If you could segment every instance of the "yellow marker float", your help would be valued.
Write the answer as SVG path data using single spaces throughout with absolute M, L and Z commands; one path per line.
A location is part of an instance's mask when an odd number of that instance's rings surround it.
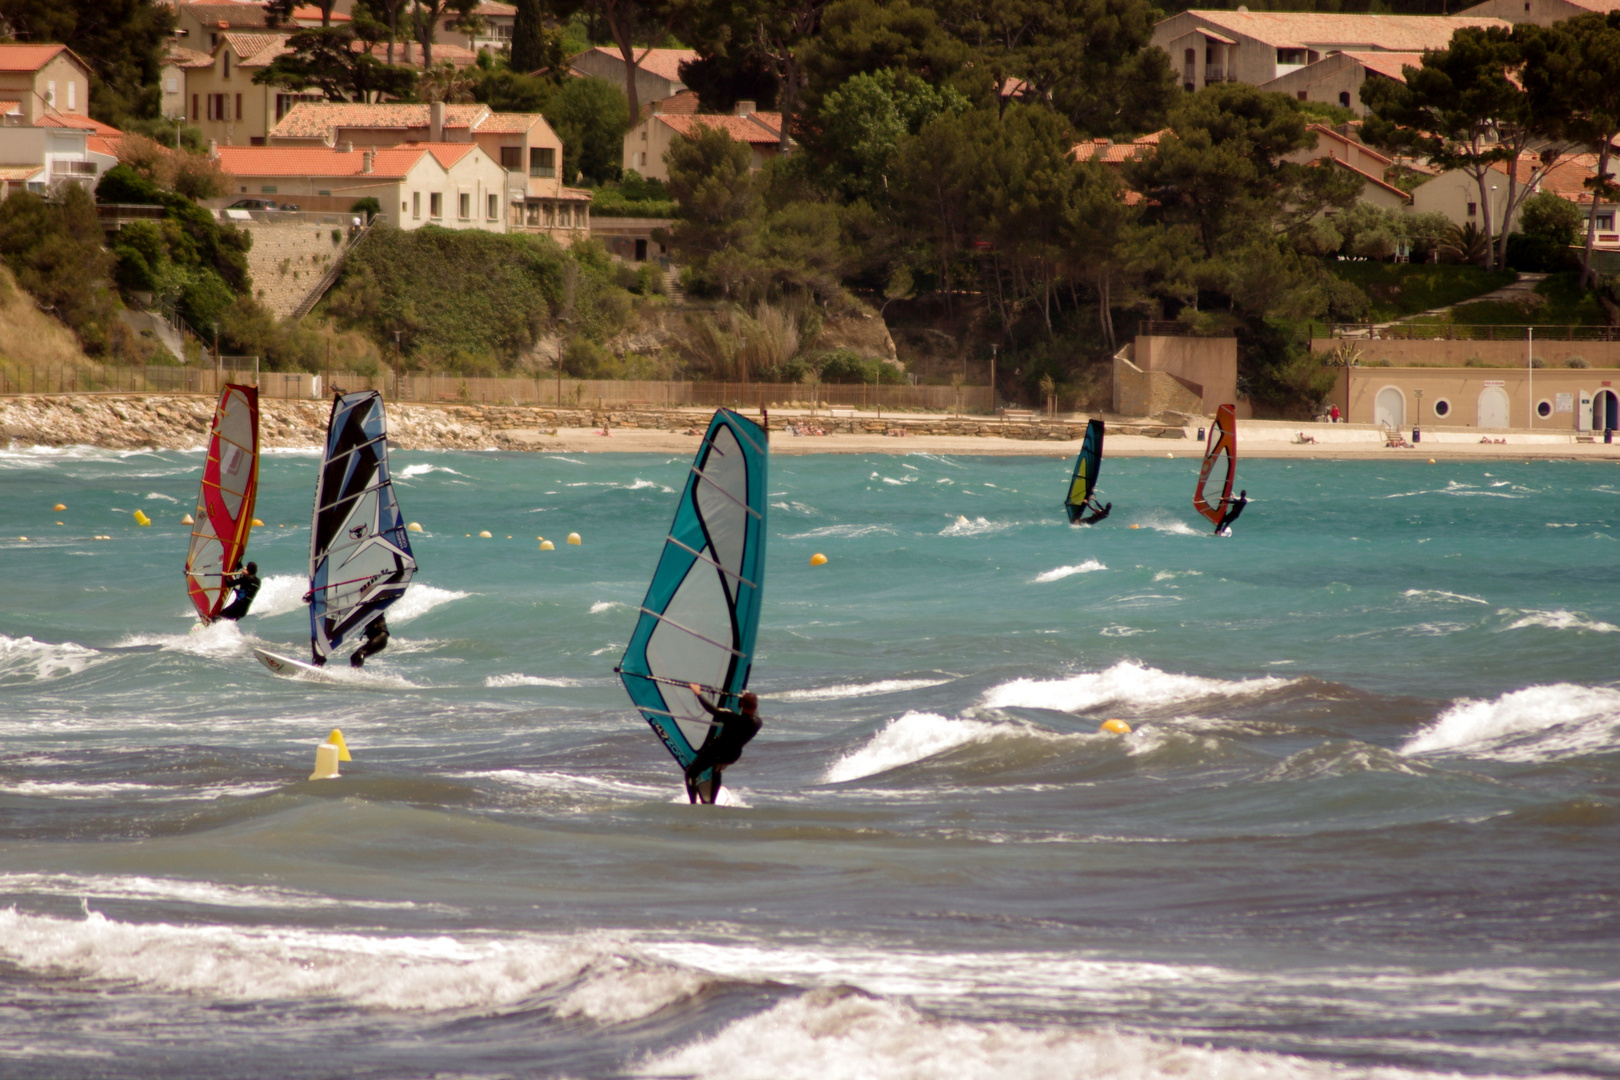
M 181 524 L 187 525 L 191 525 L 195 524 L 195 521 L 191 514 L 185 514 L 181 520 Z
M 540 544 L 540 551 L 555 551 L 555 546 L 553 542 L 548 540 L 542 540 Z
M 54 504 L 53 510 L 57 512 L 65 511 L 67 508 L 65 504 L 61 503 Z
M 407 525 L 407 531 L 415 533 L 419 533 L 423 532 L 422 526 L 416 522 L 412 522 Z
M 146 515 L 144 511 L 138 509 L 133 512 L 133 517 L 137 525 L 141 527 L 149 527 L 151 524 L 151 519 Z
M 1098 729 L 1098 733 L 1109 733 L 1121 735 L 1131 734 L 1132 729 L 1128 723 L 1120 719 L 1109 719 L 1102 723 Z
M 254 517 L 251 523 L 252 527 L 264 527 L 264 523 L 260 518 Z
M 492 538 L 492 534 L 487 530 L 483 530 L 478 534 L 479 538 L 486 539 Z
M 823 553 L 814 553 L 809 560 L 811 566 L 820 566 L 828 563 L 828 559 Z
M 341 729 L 333 728 L 326 741 L 338 747 L 340 761 L 352 761 L 352 757 L 346 745 Z
M 581 545 L 582 541 L 579 533 L 575 532 L 572 532 L 568 535 L 566 543 L 577 546 Z

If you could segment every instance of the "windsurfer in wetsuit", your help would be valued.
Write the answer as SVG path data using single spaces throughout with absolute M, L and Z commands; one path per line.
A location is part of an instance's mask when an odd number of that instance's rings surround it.
M 351 666 L 358 668 L 363 666 L 364 659 L 385 650 L 389 640 L 389 634 L 384 615 L 380 614 L 364 629 L 365 640 L 351 656 L 350 662 Z
M 1082 505 L 1082 514 L 1077 523 L 1089 525 L 1097 523 L 1108 517 L 1111 511 L 1111 502 L 1104 504 L 1099 504 L 1093 496 Z M 1084 511 L 1088 509 L 1092 510 L 1092 514 L 1089 518 L 1084 516 Z
M 1230 507 L 1225 511 L 1214 532 L 1219 536 L 1240 516 L 1248 501 L 1245 488 L 1236 499 L 1222 499 L 1222 505 Z
M 761 730 L 762 722 L 757 713 L 757 696 L 751 692 L 744 693 L 739 700 L 739 711 L 718 709 L 703 698 L 701 686 L 689 684 L 699 703 L 714 719 L 716 728 L 705 741 L 697 756 L 686 769 L 685 777 L 690 803 L 699 802 L 697 786 L 703 771 L 713 768 L 710 802 L 717 801 L 721 785 L 723 768 L 739 760 L 744 747 Z
M 217 618 L 235 621 L 240 619 L 247 614 L 262 584 L 257 572 L 256 562 L 249 561 L 244 568 L 225 575 L 222 582 L 224 588 L 232 588 L 236 589 L 233 601 L 219 612 Z

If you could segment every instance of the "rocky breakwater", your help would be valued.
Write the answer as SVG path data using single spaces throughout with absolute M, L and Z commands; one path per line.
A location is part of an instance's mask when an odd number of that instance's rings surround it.
M 205 445 L 216 402 L 211 396 L 174 394 L 128 395 L 84 394 L 0 398 L 0 442 L 14 446 L 57 446 L 84 445 L 121 450 L 198 448 Z M 595 420 L 590 412 L 516 407 L 389 403 L 390 443 L 402 449 L 467 449 L 520 448 L 503 430 L 588 426 Z M 323 444 L 330 403 L 262 398 L 261 403 L 261 445 L 266 448 L 313 448 Z

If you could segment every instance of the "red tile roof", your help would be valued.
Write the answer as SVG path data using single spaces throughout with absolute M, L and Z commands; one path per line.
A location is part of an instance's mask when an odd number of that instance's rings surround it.
M 1397 196 L 1406 204 L 1412 203 L 1414 197 L 1409 193 L 1388 183 L 1381 178 L 1356 167 L 1341 159 L 1325 156 L 1317 159 L 1312 163 L 1319 166 L 1325 163 L 1330 163 L 1346 170 L 1362 178 L 1365 183 L 1371 184 Z
M 527 132 L 537 124 L 545 122 L 542 114 L 510 113 L 490 113 L 474 125 L 473 130 L 480 134 L 515 134 Z
M 213 57 L 208 53 L 171 44 L 165 59 L 166 64 L 188 69 L 210 67 L 213 62 Z
M 663 115 L 696 115 L 700 105 L 698 92 L 690 90 L 683 90 L 670 97 L 654 102 L 642 102 L 641 107 L 641 120 L 652 114 L 655 103 L 659 108 L 659 113 Z
M 1510 22 L 1489 16 L 1457 16 L 1236 11 L 1192 9 L 1184 13 L 1200 23 L 1208 23 L 1230 33 L 1242 35 L 1277 47 L 1306 48 L 1313 46 L 1363 45 L 1372 50 L 1417 51 L 1447 47 L 1454 31 L 1467 26 L 1512 28 Z
M 94 135 L 106 138 L 121 138 L 123 134 L 120 129 L 85 116 L 74 114 L 50 113 L 37 118 L 35 126 L 42 127 L 54 127 L 89 131 Z
M 780 114 L 756 114 L 745 117 L 726 115 L 654 115 L 651 120 L 665 124 L 679 133 L 688 137 L 696 137 L 701 126 L 723 131 L 735 141 L 748 143 L 752 145 L 778 145 L 780 141 Z M 756 121 L 755 117 L 775 119 L 776 126 L 774 130 L 768 126 L 764 118 Z
M 238 176 L 374 177 L 384 180 L 403 179 L 430 151 L 427 146 L 377 148 L 374 152 L 373 169 L 369 174 L 364 172 L 365 151 L 357 149 L 346 152 L 325 147 L 223 146 L 217 148 L 219 163 L 226 172 Z
M 205 26 L 264 27 L 268 25 L 264 4 L 238 0 L 196 0 L 196 2 L 179 4 L 179 8 L 196 18 Z M 293 9 L 292 20 L 295 24 L 320 24 L 323 16 L 318 6 L 301 4 Z M 344 23 L 352 21 L 351 16 L 334 11 L 331 16 L 331 23 Z
M 1325 138 L 1337 142 L 1343 146 L 1357 150 L 1360 154 L 1371 157 L 1385 166 L 1392 164 L 1393 159 L 1352 138 L 1338 132 L 1326 125 L 1318 123 L 1309 124 L 1307 130 L 1314 132 L 1318 135 L 1318 148 L 1321 149 L 1321 140 Z
M 221 35 L 222 46 L 227 46 L 245 62 L 271 49 L 277 49 L 276 55 L 286 51 L 284 35 L 272 33 L 256 33 L 236 31 L 227 31 Z
M 0 181 L 25 181 L 44 173 L 44 164 L 36 165 L 29 164 L 16 166 L 6 165 L 0 165 Z
M 28 45 L 23 44 L 2 44 L 0 48 L 0 72 L 31 72 L 38 71 L 63 51 L 68 51 L 65 45 L 55 44 Z
M 387 103 L 374 104 L 354 103 L 302 102 L 296 104 L 269 132 L 270 138 L 318 138 L 331 141 L 339 129 L 393 130 L 406 131 L 414 129 L 429 130 L 432 108 L 429 104 Z M 445 107 L 445 129 L 468 129 L 480 123 L 491 114 L 488 106 L 480 104 L 450 104 Z
M 412 142 L 403 144 L 401 148 L 419 150 L 424 150 L 429 153 L 447 170 L 478 147 L 473 143 L 436 143 Z
M 446 42 L 435 42 L 432 51 L 435 66 L 449 59 L 459 70 L 470 67 L 477 63 L 478 53 L 465 47 Z M 394 64 L 418 67 L 426 67 L 421 45 L 413 41 L 407 41 L 394 44 Z M 369 51 L 371 55 L 386 62 L 388 53 L 388 43 L 378 43 L 367 48 L 364 42 L 357 41 L 351 46 L 355 52 Z
M 636 49 L 635 54 L 638 68 L 656 76 L 671 81 L 681 82 L 678 69 L 681 63 L 695 61 L 699 54 L 693 49 Z M 616 47 L 598 46 L 589 51 L 602 54 L 622 64 L 624 59 Z
M 1077 144 L 1070 151 L 1076 161 L 1095 160 L 1108 165 L 1117 165 L 1129 160 L 1134 160 L 1156 147 L 1162 135 L 1170 133 L 1168 128 L 1142 136 L 1129 143 L 1114 143 L 1107 139 L 1099 139 Z
M 1345 51 L 1342 55 L 1351 58 L 1368 70 L 1399 82 L 1405 83 L 1403 68 L 1407 66 L 1416 67 L 1421 66 L 1422 52 L 1385 52 Z
M 1537 190 L 1556 194 L 1572 202 L 1584 204 L 1592 201 L 1593 193 L 1584 187 L 1584 182 L 1596 175 L 1598 155 L 1591 153 L 1571 155 L 1548 170 L 1541 179 Z M 1521 183 L 1528 183 L 1532 172 L 1540 162 L 1535 154 L 1524 154 L 1516 162 L 1516 178 Z M 1506 174 L 1505 162 L 1491 165 L 1495 170 Z M 1611 163 L 1611 176 L 1616 165 Z

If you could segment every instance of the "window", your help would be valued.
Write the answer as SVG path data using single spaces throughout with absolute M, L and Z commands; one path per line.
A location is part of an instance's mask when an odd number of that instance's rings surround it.
M 1611 213 L 1605 214 L 1601 213 L 1596 216 L 1596 228 L 1601 231 L 1611 231 L 1614 226 L 1614 215 Z
M 498 196 L 492 193 L 487 196 L 487 207 L 486 216 L 488 220 L 493 221 L 498 220 L 499 208 Z
M 648 135 L 648 130 L 647 125 L 643 124 L 640 128 L 639 139 L 644 142 L 647 141 Z
M 1300 101 L 1304 101 L 1308 100 L 1307 91 L 1302 90 L 1297 92 L 1297 99 Z
M 56 103 L 56 84 L 55 80 L 49 80 L 47 84 L 47 88 L 45 96 L 45 102 L 47 106 L 54 107 Z
M 207 119 L 211 121 L 218 121 L 227 119 L 227 96 L 223 94 L 208 94 L 207 99 Z
M 1339 95 L 1339 103 L 1342 107 L 1349 108 L 1351 103 L 1351 97 L 1349 91 L 1341 91 Z
M 1477 212 L 1477 203 L 1469 201 L 1466 205 L 1466 212 L 1467 216 L 1472 217 L 1476 216 Z
M 1277 53 L 1277 64 L 1282 65 L 1301 65 L 1307 62 L 1307 50 L 1302 48 L 1278 48 Z
M 190 119 L 195 122 L 201 119 L 201 115 L 199 111 L 199 95 L 191 94 L 191 100 Z
M 503 169 L 510 171 L 522 171 L 522 147 L 504 147 L 500 147 L 500 163 Z
M 67 84 L 68 97 L 67 106 L 68 111 L 73 111 L 77 108 L 76 93 L 76 81 L 70 80 Z
M 170 94 L 179 93 L 179 78 L 171 76 L 165 79 L 164 92 Z
M 1451 408 L 1450 402 L 1447 399 L 1441 398 L 1435 401 L 1433 407 L 1434 414 L 1438 417 L 1443 418 L 1449 415 Z
M 228 80 L 230 77 L 230 52 L 227 50 L 221 54 L 222 66 L 222 77 Z
M 639 167 L 645 168 L 647 164 L 647 152 L 641 151 L 639 157 Z
M 443 214 L 443 197 L 441 192 L 434 192 L 429 194 L 429 214 L 430 218 L 442 218 Z
M 461 192 L 458 198 L 458 217 L 463 220 L 467 220 L 471 218 L 472 214 L 472 197 L 469 193 Z
M 243 95 L 239 93 L 235 95 L 235 120 L 243 120 Z
M 421 196 L 419 192 L 412 192 L 412 218 L 419 221 L 421 217 Z
M 1548 400 L 1543 399 L 1539 401 L 1536 407 L 1537 416 L 1544 419 L 1552 415 L 1553 409 L 1552 403 Z
M 530 148 L 530 176 L 537 178 L 553 178 L 555 174 L 555 148 Z

